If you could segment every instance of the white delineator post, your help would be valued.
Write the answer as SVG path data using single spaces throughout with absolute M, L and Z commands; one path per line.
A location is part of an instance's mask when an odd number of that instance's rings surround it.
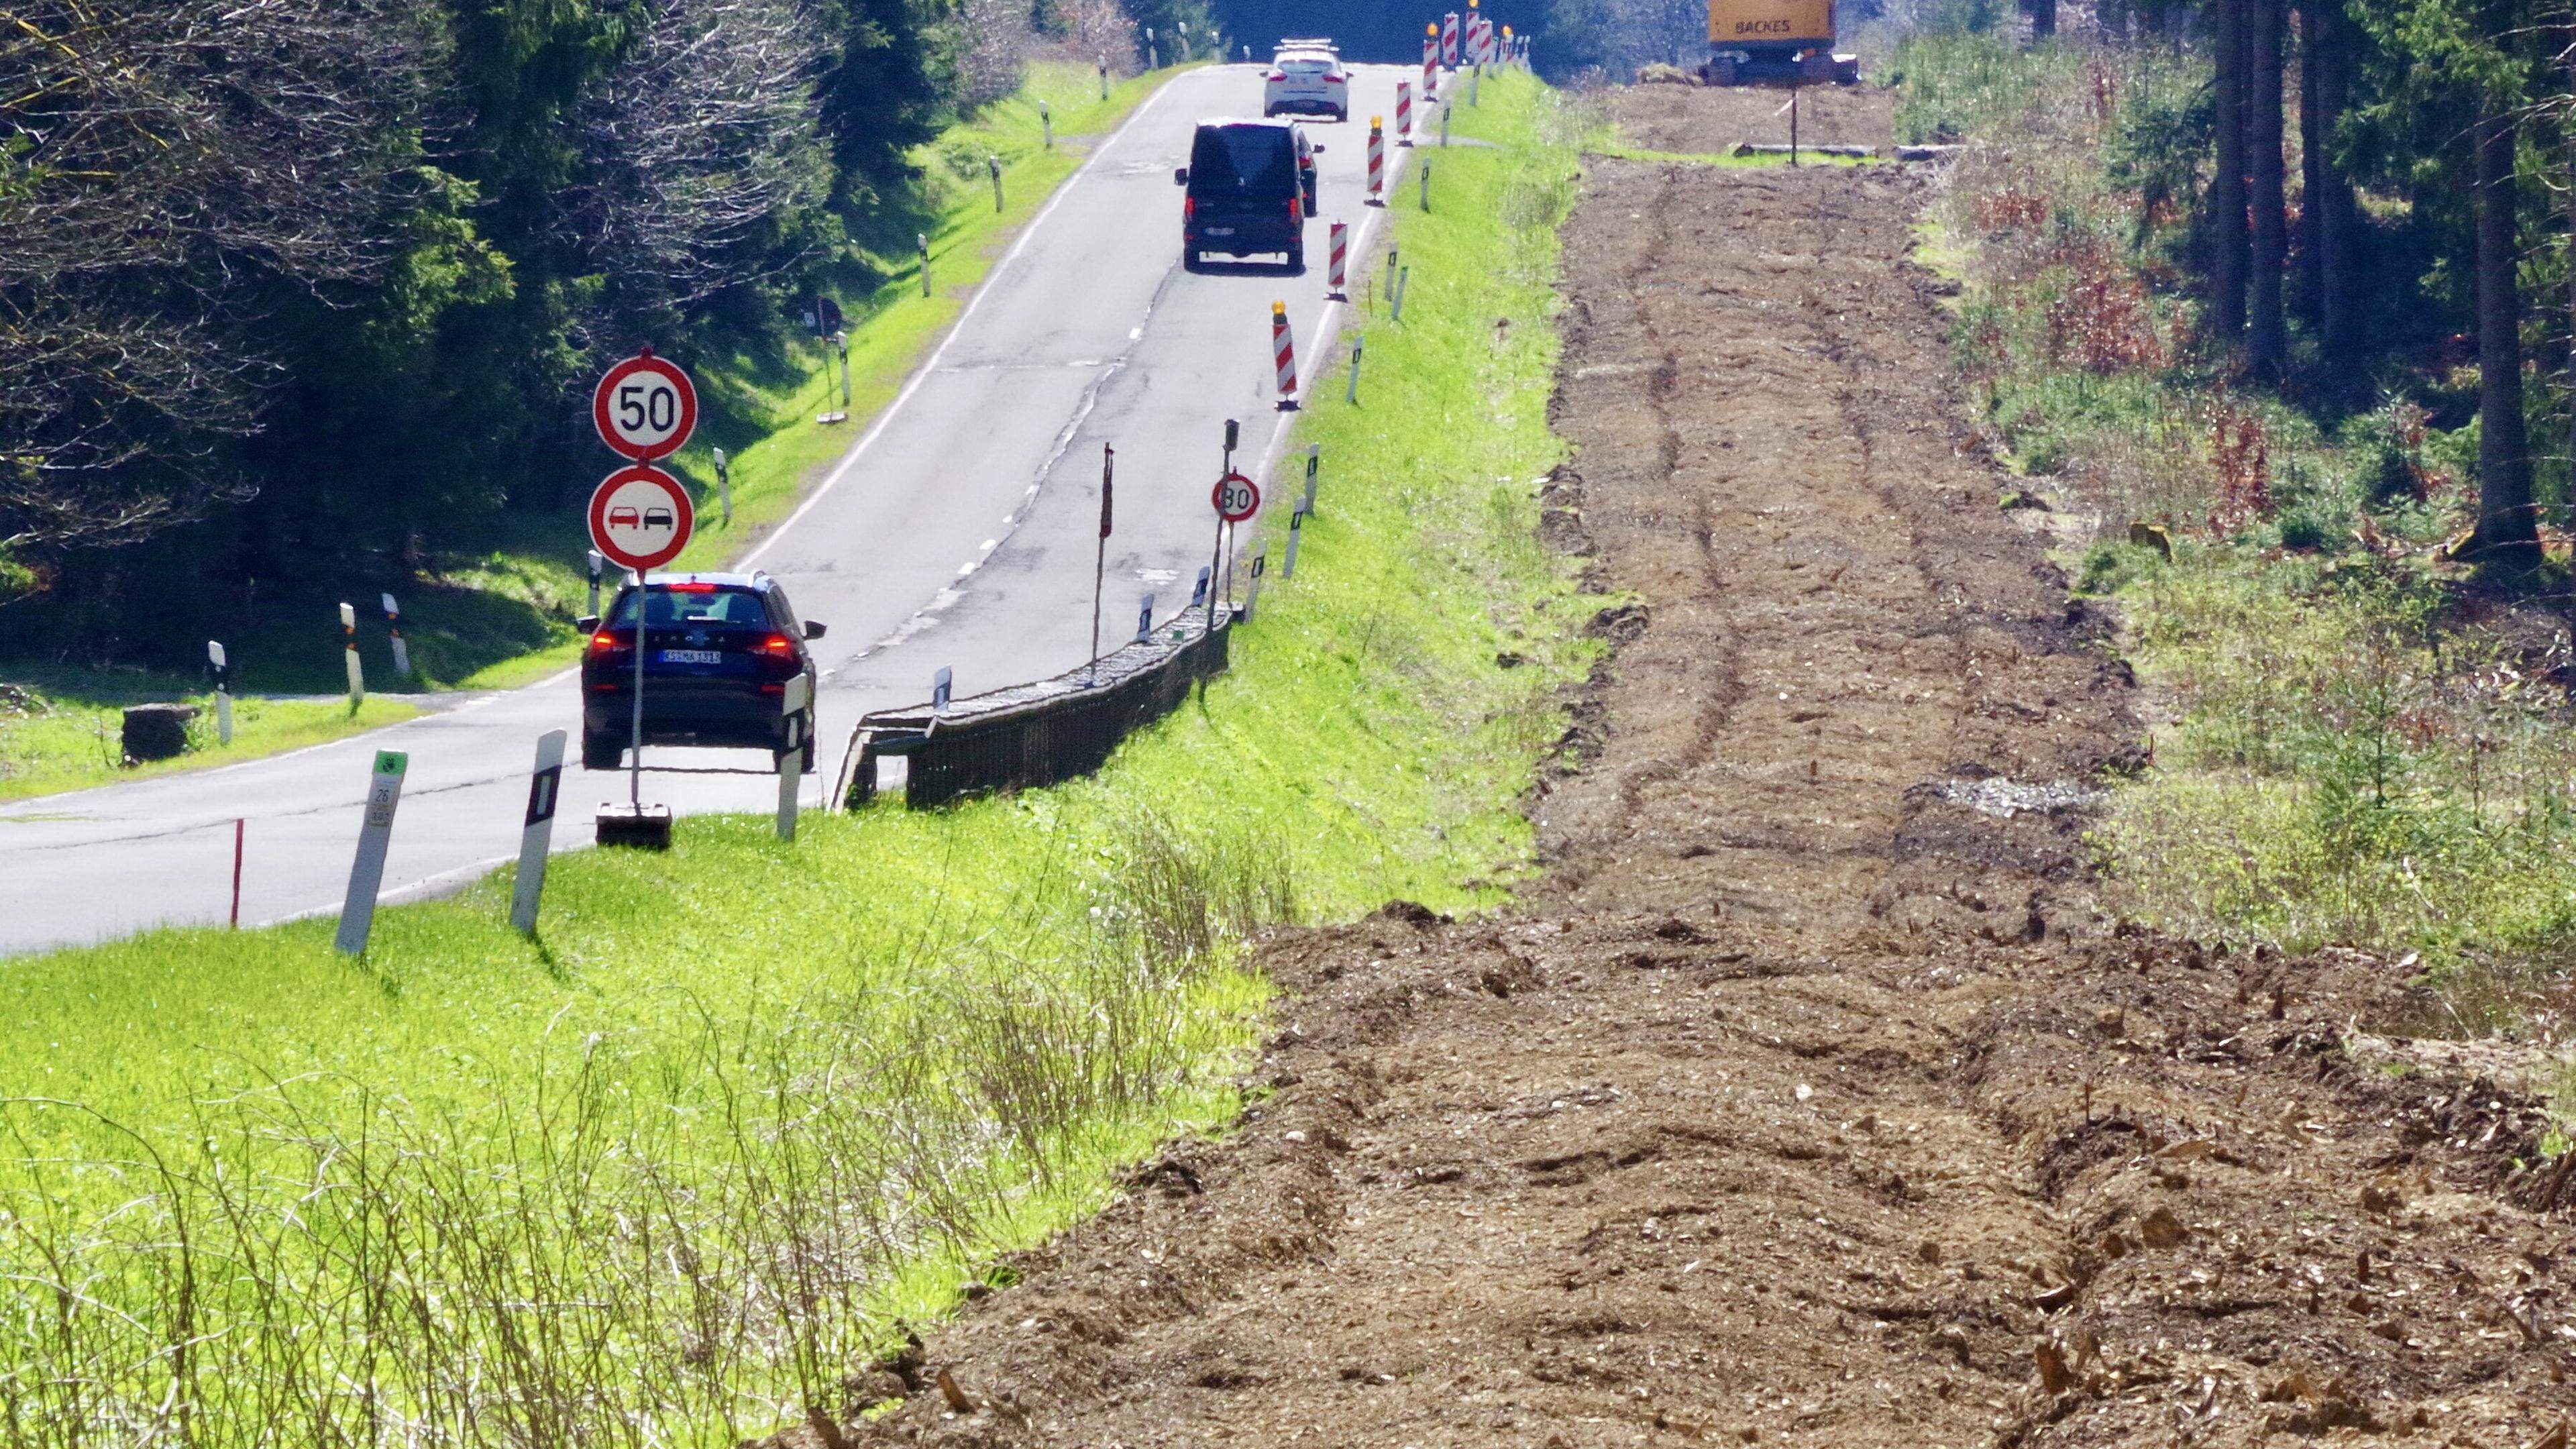
M 339 605 L 340 617 L 344 627 L 344 661 L 351 710 L 353 714 L 364 701 L 364 678 L 355 633 L 355 610 L 351 604 L 342 601 Z
M 209 641 L 207 647 L 209 661 L 213 673 L 219 744 L 228 745 L 233 741 L 233 720 L 232 695 L 227 656 L 224 645 L 217 641 Z
M 1397 85 L 1395 117 L 1395 127 L 1398 147 L 1409 147 L 1413 145 L 1412 134 L 1412 88 L 1409 80 L 1398 80 Z
M 1426 157 L 1422 163 L 1419 178 L 1419 198 L 1420 210 L 1427 213 L 1429 209 L 1428 202 L 1428 194 L 1432 168 L 1430 160 Z
M 1305 472 L 1305 484 L 1300 509 L 1309 516 L 1317 512 L 1317 492 L 1320 462 L 1320 445 L 1310 443 L 1307 454 Z
M 1266 566 L 1267 547 L 1265 543 L 1256 553 L 1250 573 L 1250 583 L 1240 617 L 1241 622 L 1249 623 L 1253 619 Z
M 388 622 L 391 649 L 396 675 L 408 678 L 412 674 L 406 642 L 399 631 L 399 609 L 395 596 L 385 591 L 381 596 L 381 603 Z
M 555 729 L 542 735 L 537 744 L 515 875 L 510 920 L 522 935 L 534 936 L 550 848 L 552 824 L 557 808 L 567 732 Z
M 1336 221 L 1329 223 L 1328 266 L 1328 300 L 1347 301 L 1346 280 L 1348 245 L 1348 226 L 1345 222 Z
M 810 682 L 800 673 L 786 682 L 782 694 L 782 711 L 787 721 L 787 748 L 779 757 L 777 768 L 779 777 L 775 834 L 783 842 L 794 841 L 801 794 L 802 767 L 805 740 L 804 732 L 810 723 L 805 713 L 809 700 Z
M 335 949 L 344 955 L 363 955 L 369 939 L 393 823 L 407 766 L 407 754 L 396 751 L 377 751 L 375 757 L 362 827 L 334 942 Z
M 1364 341 L 1363 335 L 1355 332 L 1352 337 L 1349 374 L 1346 392 L 1346 404 L 1356 406 L 1356 392 L 1361 370 Z
M 1289 525 L 1289 533 L 1283 565 L 1283 579 L 1293 579 L 1293 575 L 1302 531 L 1302 526 L 1307 514 L 1301 509 L 1292 513 Z
M 1367 143 L 1367 205 L 1384 206 L 1384 137 L 1381 117 L 1372 115 Z
M 1274 301 L 1272 312 L 1272 341 L 1275 364 L 1279 411 L 1295 410 L 1298 405 L 1296 397 L 1298 380 L 1295 363 L 1293 337 L 1283 301 Z
M 1401 310 L 1405 292 L 1409 284 L 1409 263 L 1399 270 L 1391 305 L 1390 320 L 1400 324 L 1401 318 Z

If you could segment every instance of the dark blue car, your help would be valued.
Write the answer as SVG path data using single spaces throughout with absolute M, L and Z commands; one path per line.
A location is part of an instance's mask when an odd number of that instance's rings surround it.
M 644 588 L 643 737 L 647 744 L 762 748 L 784 755 L 791 737 L 800 742 L 809 772 L 815 761 L 813 704 L 816 670 L 805 641 L 824 636 L 824 625 L 799 620 L 776 580 L 764 574 L 698 573 L 653 578 Z M 615 769 L 633 736 L 632 710 L 636 683 L 636 589 L 621 588 L 605 618 L 579 621 L 590 635 L 581 670 L 583 709 L 582 756 L 586 769 Z M 792 736 L 783 709 L 787 682 L 802 675 L 808 702 Z

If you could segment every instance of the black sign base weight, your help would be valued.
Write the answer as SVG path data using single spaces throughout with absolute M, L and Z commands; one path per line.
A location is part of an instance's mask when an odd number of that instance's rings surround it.
M 658 805 L 625 805 L 603 804 L 596 817 L 597 845 L 604 847 L 624 847 L 667 850 L 671 843 L 672 815 L 669 807 Z

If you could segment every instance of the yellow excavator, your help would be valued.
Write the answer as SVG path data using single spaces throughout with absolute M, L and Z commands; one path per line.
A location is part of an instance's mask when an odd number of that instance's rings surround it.
M 1701 69 L 1702 80 L 1711 86 L 1856 84 L 1860 76 L 1857 55 L 1835 53 L 1835 0 L 1709 0 L 1708 19 L 1709 60 Z

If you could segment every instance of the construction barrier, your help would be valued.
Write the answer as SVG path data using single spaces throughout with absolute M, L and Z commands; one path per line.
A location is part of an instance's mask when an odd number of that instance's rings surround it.
M 1367 145 L 1367 184 L 1369 205 L 1384 205 L 1384 142 L 1382 117 L 1372 115 Z
M 1328 269 L 1328 300 L 1346 301 L 1348 233 L 1347 223 L 1335 221 L 1329 224 Z
M 1396 119 L 1395 128 L 1399 146 L 1408 147 L 1413 146 L 1412 101 L 1411 85 L 1409 80 L 1399 80 L 1397 84 L 1395 113 Z
M 834 794 L 848 809 L 858 809 L 876 798 L 882 762 L 898 757 L 908 762 L 903 784 L 907 806 L 921 809 L 977 794 L 1048 786 L 1098 770 L 1124 738 L 1178 708 L 1194 683 L 1224 672 L 1228 663 L 1231 610 L 1220 604 L 1212 630 L 1205 606 L 1191 609 L 1097 661 L 1054 678 L 950 702 L 943 711 L 926 704 L 872 712 L 857 721 Z
M 1454 11 L 1444 15 L 1441 24 L 1441 56 L 1443 65 L 1453 70 L 1457 67 L 1459 58 L 1460 18 Z
M 1295 363 L 1293 337 L 1283 302 L 1274 302 L 1272 314 L 1272 345 L 1277 376 L 1278 405 L 1281 410 L 1293 410 L 1296 406 L 1298 379 Z
M 1427 100 L 1436 94 L 1439 56 L 1436 24 L 1428 24 L 1426 28 L 1423 50 L 1423 92 Z

